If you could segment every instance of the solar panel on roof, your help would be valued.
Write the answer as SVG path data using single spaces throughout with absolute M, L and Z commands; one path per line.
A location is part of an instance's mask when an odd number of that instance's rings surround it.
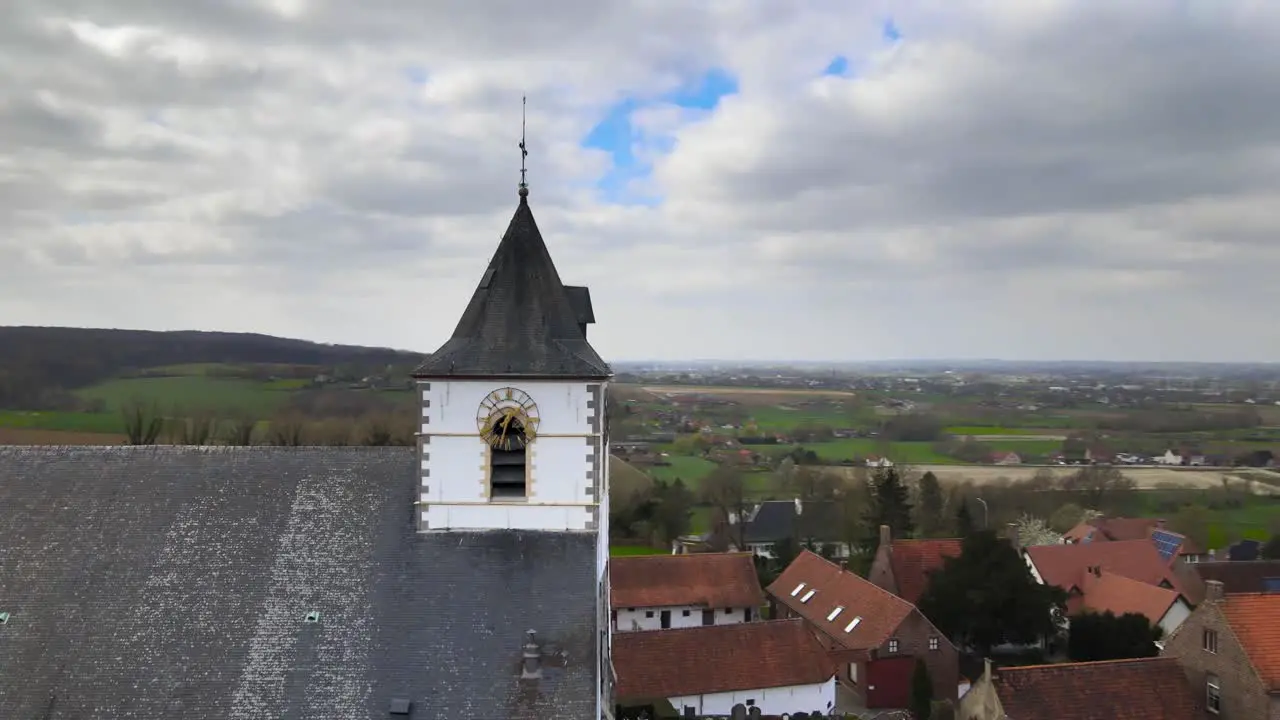
M 1152 532 L 1151 538 L 1163 560 L 1169 560 L 1177 551 L 1182 542 L 1182 537 L 1163 531 L 1157 530 Z
M 1280 593 L 1280 577 L 1267 577 L 1263 579 L 1263 591 L 1267 593 Z

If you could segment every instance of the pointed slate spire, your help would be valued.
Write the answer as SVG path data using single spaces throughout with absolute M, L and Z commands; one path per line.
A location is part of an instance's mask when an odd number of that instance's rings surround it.
M 520 187 L 519 206 L 450 340 L 415 370 L 414 377 L 519 377 L 604 379 L 613 373 L 586 340 L 583 319 L 591 317 L 590 302 L 585 288 L 574 288 L 572 296 L 562 283 L 528 205 L 528 188 Z

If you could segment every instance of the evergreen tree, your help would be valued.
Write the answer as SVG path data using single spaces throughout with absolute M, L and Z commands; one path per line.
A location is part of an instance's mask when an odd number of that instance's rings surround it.
M 1163 635 L 1162 628 L 1152 625 L 1145 616 L 1137 613 L 1128 613 L 1118 616 L 1109 611 L 1103 613 L 1085 612 L 1071 617 L 1068 641 L 1068 655 L 1072 661 L 1081 662 L 1120 659 L 1154 657 L 1159 653 L 1155 644 Z
M 896 469 L 892 467 L 878 469 L 872 478 L 871 496 L 866 519 L 867 532 L 863 544 L 869 555 L 873 555 L 879 544 L 879 527 L 887 524 L 894 538 L 906 538 L 911 536 L 914 530 L 914 524 L 912 520 L 912 508 L 909 498 L 908 491 Z
M 957 497 L 958 506 L 956 514 L 956 528 L 957 536 L 964 538 L 970 536 L 974 531 L 974 525 L 967 500 L 963 495 Z
M 926 471 L 921 478 L 919 484 L 919 505 L 918 509 L 919 525 L 922 535 L 926 537 L 936 536 L 942 530 L 944 522 L 943 517 L 944 500 L 939 482 L 935 474 L 931 471 Z
M 981 530 L 964 537 L 960 557 L 945 559 L 941 569 L 931 574 L 928 585 L 918 604 L 922 613 L 960 648 L 971 650 L 980 656 L 989 655 L 991 647 L 1005 642 L 1030 643 L 1056 635 L 1066 599 L 1065 592 L 1056 586 L 1042 585 L 1034 579 L 1018 551 L 990 530 Z

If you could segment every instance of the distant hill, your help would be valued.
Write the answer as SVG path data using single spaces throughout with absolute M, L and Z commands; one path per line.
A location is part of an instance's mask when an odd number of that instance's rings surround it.
M 192 331 L 154 331 L 21 326 L 0 328 L 0 407 L 36 407 L 49 404 L 41 399 L 50 393 L 81 387 L 146 368 L 198 363 L 310 365 L 332 367 L 343 365 L 374 369 L 418 364 L 425 354 L 384 348 L 325 344 L 258 334 Z

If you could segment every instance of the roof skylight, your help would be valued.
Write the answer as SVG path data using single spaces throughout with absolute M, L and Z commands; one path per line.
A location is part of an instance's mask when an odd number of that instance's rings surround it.
M 828 614 L 827 619 L 829 621 L 834 621 L 839 615 L 843 611 L 844 607 L 842 606 L 837 606 Z
M 844 630 L 846 633 L 850 632 L 860 624 L 862 617 L 860 616 L 856 616 L 845 626 Z
M 806 583 L 800 582 L 790 594 L 793 597 L 797 596 L 805 587 Z
M 810 589 L 802 596 L 800 600 L 802 603 L 806 603 L 813 597 L 817 590 Z

